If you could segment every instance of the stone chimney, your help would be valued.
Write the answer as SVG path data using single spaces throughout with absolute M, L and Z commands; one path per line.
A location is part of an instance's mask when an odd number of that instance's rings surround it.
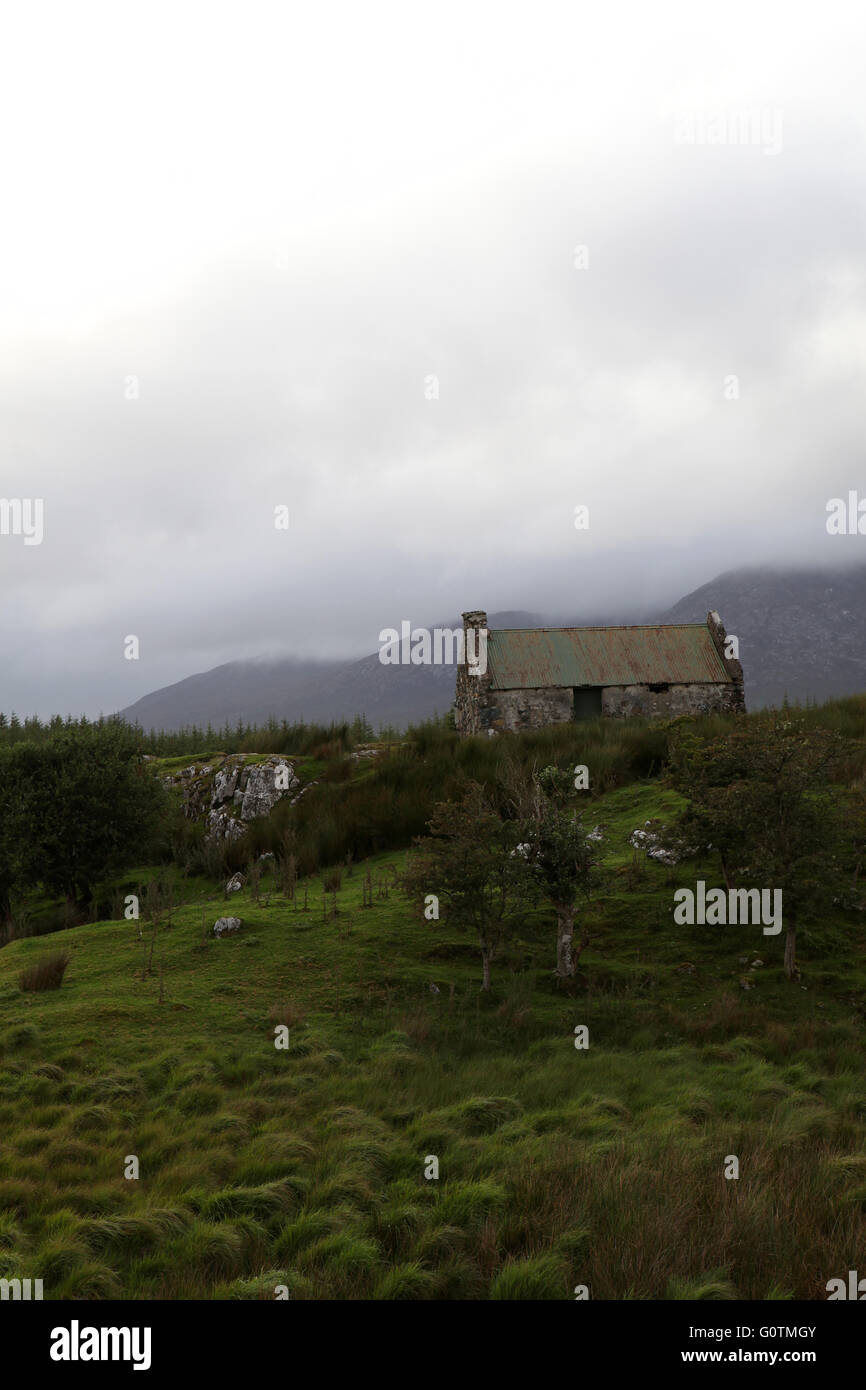
M 744 687 L 744 675 L 742 666 L 738 658 L 726 654 L 727 633 L 719 615 L 715 610 L 707 613 L 707 624 L 715 646 L 725 668 L 733 684 L 736 688 L 736 694 L 733 703 L 734 708 L 745 711 Z
M 463 613 L 463 651 L 457 669 L 455 704 L 455 724 L 459 734 L 479 734 L 486 728 L 485 717 L 489 701 L 490 673 L 486 666 L 487 614 L 482 610 L 472 610 Z M 472 672 L 480 667 L 478 675 Z

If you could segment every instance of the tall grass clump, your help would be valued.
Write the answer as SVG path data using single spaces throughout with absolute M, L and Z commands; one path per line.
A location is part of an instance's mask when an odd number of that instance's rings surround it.
M 62 951 L 53 953 L 25 969 L 20 976 L 20 989 L 25 992 L 39 992 L 60 989 L 67 968 L 71 959 L 69 952 Z

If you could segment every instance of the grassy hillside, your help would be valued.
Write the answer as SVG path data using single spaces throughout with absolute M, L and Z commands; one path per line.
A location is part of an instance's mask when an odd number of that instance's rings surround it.
M 838 912 L 800 940 L 801 982 L 781 978 L 781 938 L 764 938 L 758 927 L 676 927 L 671 919 L 674 887 L 718 878 L 714 863 L 665 868 L 630 849 L 629 833 L 649 818 L 670 816 L 677 798 L 652 780 L 617 787 L 594 800 L 591 815 L 605 827 L 605 887 L 588 911 L 594 934 L 571 993 L 552 980 L 554 929 L 550 913 L 533 912 L 494 967 L 492 996 L 480 997 L 476 943 L 439 923 L 419 923 L 391 882 L 404 853 L 377 854 L 343 877 L 334 918 L 318 877 L 303 881 L 292 904 L 265 878 L 260 902 L 196 882 L 197 900 L 183 902 L 157 930 L 149 974 L 150 923 L 109 921 L 10 944 L 0 955 L 0 1277 L 42 1277 L 47 1298 L 271 1298 L 282 1283 L 294 1298 L 573 1298 L 574 1285 L 586 1284 L 593 1298 L 825 1298 L 825 1281 L 858 1266 L 866 1241 L 866 1077 L 863 1070 L 866 967 L 862 927 Z M 54 993 L 22 994 L 17 982 L 24 967 L 61 946 L 72 954 L 63 987 Z M 215 941 L 212 922 L 227 912 L 244 918 L 239 935 Z M 274 1049 L 274 1026 L 289 1025 L 290 1048 Z M 740 1179 L 724 1180 L 726 1156 L 739 1157 Z M 362 882 L 370 870 L 374 905 L 362 908 Z M 589 1049 L 573 1046 L 578 1024 L 589 1026 Z M 129 1155 L 139 1159 L 139 1179 L 123 1177 Z M 439 1180 L 424 1178 L 429 1156 L 439 1158 Z

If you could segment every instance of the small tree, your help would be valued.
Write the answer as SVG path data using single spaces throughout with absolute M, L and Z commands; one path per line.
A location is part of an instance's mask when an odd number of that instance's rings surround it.
M 502 820 L 496 813 L 482 787 L 471 781 L 460 800 L 437 803 L 427 827 L 431 835 L 417 840 L 401 885 L 409 898 L 422 903 L 432 895 L 445 906 L 448 922 L 476 934 L 482 959 L 482 991 L 490 990 L 491 964 L 505 935 L 522 913 L 528 902 L 528 884 L 525 861 L 516 852 L 517 826 Z
M 820 728 L 809 728 L 803 719 L 793 719 L 784 711 L 741 722 L 733 732 L 711 743 L 684 729 L 672 739 L 669 773 L 672 785 L 690 800 L 678 827 L 686 842 L 700 847 L 715 846 L 726 884 L 781 888 L 785 927 L 784 970 L 788 980 L 799 974 L 796 962 L 796 925 L 814 918 L 833 896 L 840 879 L 839 853 L 844 843 L 841 789 L 831 786 L 830 777 L 849 749 L 840 735 Z
M 540 894 L 554 907 L 557 926 L 556 975 L 562 978 L 573 977 L 580 955 L 589 942 L 588 928 L 584 930 L 576 952 L 574 946 L 574 932 L 578 897 L 588 897 L 596 880 L 596 854 L 582 821 L 572 806 L 573 786 L 568 773 L 551 766 L 533 776 L 529 815 L 522 821 L 522 837 L 525 858 Z

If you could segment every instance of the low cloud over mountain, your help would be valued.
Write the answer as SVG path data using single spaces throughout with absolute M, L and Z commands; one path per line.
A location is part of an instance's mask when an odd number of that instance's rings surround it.
M 744 670 L 747 706 L 823 699 L 866 690 L 866 567 L 844 570 L 740 569 L 724 573 L 687 595 L 665 611 L 646 617 L 644 613 L 553 616 L 511 611 L 488 614 L 490 627 L 641 621 L 702 622 L 710 609 L 719 611 L 729 633 L 738 636 Z M 351 662 L 284 659 L 231 662 L 150 693 L 122 712 L 146 728 L 175 729 L 189 724 L 222 726 L 226 722 L 263 723 L 270 717 L 328 723 L 364 713 L 374 726 L 403 726 L 449 710 L 455 694 L 453 666 L 384 665 L 375 653 Z M 457 618 L 444 625 L 458 626 Z

